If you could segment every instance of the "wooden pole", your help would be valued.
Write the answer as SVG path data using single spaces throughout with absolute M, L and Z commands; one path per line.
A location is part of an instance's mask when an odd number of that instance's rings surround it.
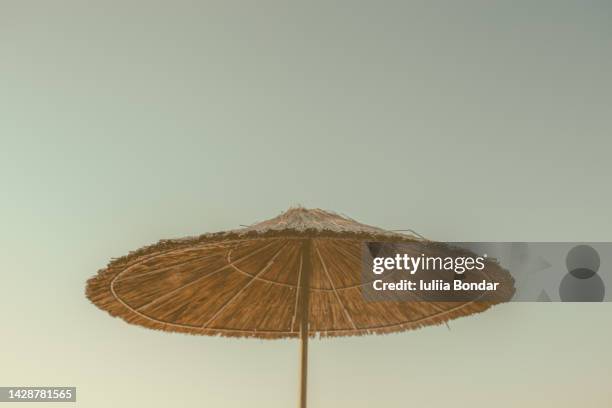
M 307 408 L 307 378 L 308 356 L 309 319 L 309 295 L 310 277 L 312 269 L 312 239 L 304 239 L 302 246 L 302 270 L 300 276 L 300 281 L 299 286 L 301 303 L 300 304 L 301 315 L 300 326 L 300 341 L 301 357 L 300 364 L 301 368 L 300 375 L 300 397 L 299 408 Z

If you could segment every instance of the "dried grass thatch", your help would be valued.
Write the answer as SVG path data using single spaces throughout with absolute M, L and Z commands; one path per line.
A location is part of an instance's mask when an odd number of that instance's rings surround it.
M 390 333 L 443 323 L 454 318 L 484 311 L 494 304 L 510 299 L 513 293 L 507 292 L 495 301 L 433 302 L 367 302 L 361 294 L 361 246 L 364 241 L 420 242 L 424 247 L 447 251 L 453 250 L 440 244 L 362 224 L 343 216 L 317 209 L 293 208 L 275 218 L 238 230 L 175 240 L 164 240 L 111 261 L 108 266 L 87 282 L 86 295 L 98 307 L 131 323 L 155 329 L 203 335 L 267 338 L 296 338 L 300 336 L 301 306 L 305 292 L 308 296 L 307 304 L 309 336 L 343 336 Z M 305 239 L 311 240 L 311 273 L 305 282 L 301 275 L 304 263 L 302 245 Z M 512 280 L 509 274 L 494 262 L 487 262 L 487 273 L 507 282 Z M 306 292 L 300 289 L 300 281 L 308 283 Z

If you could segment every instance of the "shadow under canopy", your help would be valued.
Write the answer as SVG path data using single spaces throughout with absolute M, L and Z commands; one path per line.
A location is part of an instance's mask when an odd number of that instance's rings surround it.
M 240 229 L 180 239 L 164 240 L 113 260 L 87 282 L 86 295 L 98 307 L 131 323 L 154 329 L 202 335 L 260 338 L 264 339 L 299 338 L 301 346 L 300 407 L 306 407 L 308 338 L 392 333 L 442 323 L 455 318 L 481 312 L 512 297 L 515 286 L 495 299 L 484 301 L 444 302 L 367 301 L 362 295 L 362 245 L 366 242 L 420 243 L 425 248 L 439 243 L 363 224 L 344 216 L 318 209 L 292 208 L 274 218 Z M 495 262 L 487 262 L 486 269 L 498 279 L 512 283 L 512 277 Z

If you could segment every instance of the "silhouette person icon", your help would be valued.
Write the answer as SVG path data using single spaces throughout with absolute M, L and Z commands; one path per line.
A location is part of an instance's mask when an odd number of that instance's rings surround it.
M 605 296 L 605 286 L 598 272 L 600 265 L 600 257 L 596 250 L 587 245 L 578 245 L 571 249 L 566 256 L 566 264 L 568 272 L 561 281 L 559 288 L 559 293 L 560 297 L 563 302 L 602 302 Z

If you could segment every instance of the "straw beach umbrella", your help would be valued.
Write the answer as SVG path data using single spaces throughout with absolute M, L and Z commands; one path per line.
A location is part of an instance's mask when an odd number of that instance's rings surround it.
M 164 240 L 113 260 L 87 282 L 86 295 L 96 306 L 131 323 L 154 329 L 194 334 L 268 339 L 295 338 L 300 340 L 300 407 L 306 407 L 308 339 L 317 335 L 325 337 L 390 333 L 443 323 L 451 319 L 484 311 L 494 304 L 508 300 L 513 294 L 513 287 L 496 300 L 453 302 L 405 302 L 395 301 L 369 302 L 362 296 L 362 246 L 364 242 L 416 243 L 425 248 L 436 244 L 427 240 L 366 225 L 340 215 L 318 209 L 292 208 L 276 217 L 241 229 L 180 239 Z M 486 271 L 498 280 L 509 282 L 513 278 L 495 262 L 487 262 Z

